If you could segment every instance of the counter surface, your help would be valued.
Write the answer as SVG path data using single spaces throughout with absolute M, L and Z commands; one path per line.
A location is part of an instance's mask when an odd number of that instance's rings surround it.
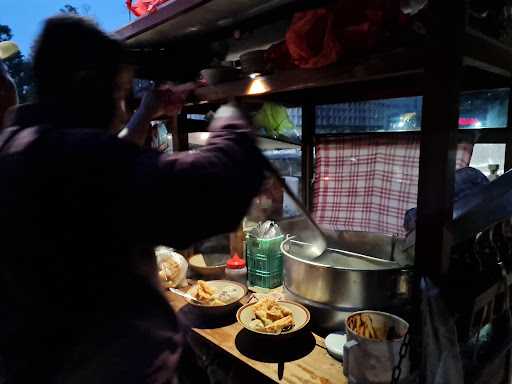
M 197 309 L 187 304 L 184 299 L 170 292 L 166 294 L 169 302 L 176 312 L 190 324 L 192 331 L 212 344 L 276 382 L 294 384 L 343 384 L 348 383 L 342 372 L 342 364 L 331 357 L 326 350 L 323 338 L 309 331 L 303 333 L 296 337 L 278 342 L 256 337 L 237 323 L 234 312 L 230 316 L 213 318 L 202 313 L 198 313 Z

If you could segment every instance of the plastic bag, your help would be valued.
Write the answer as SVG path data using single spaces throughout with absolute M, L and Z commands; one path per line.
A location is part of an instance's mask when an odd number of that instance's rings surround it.
M 297 66 L 303 68 L 319 68 L 336 62 L 343 57 L 364 54 L 377 46 L 394 39 L 388 36 L 392 30 L 399 29 L 407 20 L 400 10 L 400 0 L 362 0 L 358 1 L 344 0 L 339 0 L 324 8 L 314 9 L 296 13 L 286 35 L 286 44 L 293 63 Z M 286 58 L 282 53 L 274 57 L 282 62 Z M 274 50 L 273 54 L 280 52 Z
M 337 38 L 334 27 L 335 19 L 333 13 L 327 9 L 323 8 L 297 13 L 293 18 L 292 23 L 286 35 L 286 43 L 293 61 L 296 65 L 302 68 L 319 68 L 336 62 L 343 55 L 343 49 Z
M 187 285 L 186 277 L 188 268 L 188 263 L 184 257 L 180 254 L 175 252 L 170 248 L 162 246 L 155 248 L 155 253 L 159 270 L 159 278 L 161 283 L 164 288 L 179 288 Z
M 126 0 L 125 3 L 127 7 L 134 15 L 138 17 L 146 15 L 155 12 L 158 8 L 158 6 L 162 4 L 168 0 L 136 0 L 134 5 L 132 0 Z
M 283 135 L 294 128 L 294 124 L 290 119 L 287 110 L 284 106 L 274 103 L 266 102 L 261 109 L 257 113 L 254 118 L 254 124 L 259 127 L 263 127 L 267 132 L 271 136 Z
M 462 361 L 458 346 L 457 331 L 455 323 L 455 319 L 441 298 L 439 290 L 428 278 L 423 278 L 421 282 L 422 298 L 422 310 L 424 363 L 426 371 L 425 384 L 464 384 L 464 379 Z

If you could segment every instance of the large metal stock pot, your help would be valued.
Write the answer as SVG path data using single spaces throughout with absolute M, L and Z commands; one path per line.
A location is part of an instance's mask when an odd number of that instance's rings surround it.
M 364 309 L 392 311 L 403 306 L 410 299 L 411 291 L 411 270 L 403 267 L 397 263 L 340 250 L 328 248 L 322 255 L 314 259 L 308 258 L 307 244 L 288 238 L 281 245 L 284 260 L 284 280 L 285 292 L 294 299 L 300 301 L 311 309 L 313 318 L 320 327 L 330 329 L 343 328 L 343 321 L 349 313 Z

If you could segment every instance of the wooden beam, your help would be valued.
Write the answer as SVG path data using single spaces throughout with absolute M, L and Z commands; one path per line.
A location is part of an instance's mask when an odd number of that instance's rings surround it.
M 183 13 L 191 10 L 198 6 L 212 0 L 173 0 L 162 6 L 154 13 L 137 19 L 115 32 L 116 37 L 122 40 L 129 40 L 162 24 L 172 19 L 177 17 Z
M 485 128 L 481 129 L 458 129 L 456 134 L 458 143 L 463 142 L 494 144 L 505 144 L 511 137 L 511 133 L 510 128 Z M 369 135 L 373 137 L 384 137 L 392 135 L 414 136 L 422 133 L 418 130 L 416 131 L 403 131 L 367 132 L 346 132 L 323 134 L 315 134 L 315 137 L 335 137 Z
M 418 192 L 417 233 L 415 251 L 417 268 L 420 273 L 435 277 L 448 271 L 451 246 L 451 237 L 444 227 L 452 221 L 456 146 L 459 112 L 459 94 L 461 85 L 462 57 L 462 40 L 466 22 L 465 0 L 453 0 L 448 7 L 443 0 L 432 0 L 429 5 L 432 12 L 431 24 L 427 44 L 427 60 L 425 68 L 425 93 L 423 103 Z
M 463 43 L 464 56 L 473 59 L 473 64 L 479 65 L 482 69 L 494 72 L 498 71 L 505 76 L 510 76 L 510 68 L 512 68 L 512 49 L 504 44 L 481 33 L 471 28 L 467 28 L 461 41 L 458 41 Z
M 496 144 L 506 144 L 510 137 L 510 128 L 506 127 L 504 128 L 494 128 L 472 129 L 458 129 L 457 136 L 458 142 L 471 142 L 475 143 Z
M 172 48 L 174 43 L 194 39 L 212 42 L 225 40 L 232 37 L 234 29 L 252 32 L 259 27 L 281 21 L 288 21 L 295 12 L 307 9 L 321 7 L 335 0 L 261 0 L 169 0 L 166 4 L 160 7 L 158 11 L 140 18 L 117 31 L 117 37 L 127 41 L 129 46 L 145 49 L 151 47 L 159 48 L 168 47 Z M 285 28 L 276 36 L 276 40 L 266 41 L 264 45 L 280 41 L 284 38 Z
M 495 66 L 481 61 L 470 57 L 463 57 L 463 65 L 469 67 L 473 67 L 486 72 L 506 78 L 510 78 L 511 72 L 500 67 Z

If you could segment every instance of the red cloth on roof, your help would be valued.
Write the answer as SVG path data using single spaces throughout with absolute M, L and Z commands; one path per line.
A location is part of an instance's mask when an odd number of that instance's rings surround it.
M 287 46 L 294 63 L 300 67 L 305 68 L 318 68 L 336 62 L 343 53 L 343 49 L 336 36 L 334 25 L 335 19 L 333 13 L 327 9 L 323 8 L 309 11 L 301 12 L 294 15 L 291 25 L 286 35 Z
M 379 40 L 387 38 L 389 31 L 404 24 L 403 15 L 400 10 L 400 2 L 396 0 L 340 0 L 331 6 L 296 13 L 286 35 L 286 45 L 291 56 L 291 61 L 300 68 L 318 68 L 334 63 L 344 56 L 356 53 L 364 53 L 376 46 Z
M 138 17 L 143 16 L 156 11 L 158 6 L 164 3 L 169 0 L 135 0 L 135 4 L 133 4 L 133 0 L 126 0 L 125 2 L 127 7 L 134 15 Z
M 344 230 L 405 235 L 403 224 L 404 216 L 407 210 L 417 206 L 417 197 L 419 165 L 419 150 L 420 144 L 419 135 L 391 135 L 384 137 L 376 137 L 372 135 L 320 139 L 316 147 L 316 175 L 314 187 L 314 199 L 313 216 L 320 225 L 332 230 Z M 456 169 L 469 166 L 472 154 L 473 144 L 459 144 L 457 152 Z

